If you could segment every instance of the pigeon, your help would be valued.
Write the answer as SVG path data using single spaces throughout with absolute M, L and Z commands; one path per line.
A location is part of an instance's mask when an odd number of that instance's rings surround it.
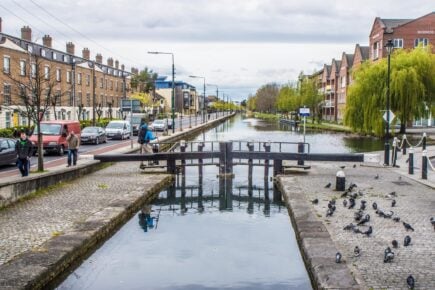
M 346 207 L 348 202 L 347 201 L 345 198 L 343 201 L 343 206 Z
M 389 194 L 390 195 L 396 197 L 397 195 L 395 191 L 394 191 Z M 399 179 L 400 179 L 400 178 L 399 177 Z
M 402 222 L 404 226 L 407 231 L 410 230 L 414 231 L 413 227 L 409 224 L 405 222 Z
M 347 208 L 351 209 L 355 207 L 355 199 L 351 198 L 349 200 L 349 207 Z
M 379 180 L 379 174 L 375 174 L 377 175 L 373 178 L 377 180 L 378 178 Z
M 372 206 L 374 210 L 377 210 L 377 203 L 375 202 L 373 202 Z
M 355 221 L 361 221 L 361 220 L 363 216 L 363 212 L 360 210 L 354 213 L 354 217 Z
M 340 252 L 338 252 L 336 253 L 335 262 L 337 263 L 341 263 L 341 260 L 342 256 Z
M 360 190 L 359 192 L 358 190 L 358 194 L 361 196 L 365 195 L 364 194 L 364 192 Z
M 393 261 L 394 257 L 394 251 L 393 253 L 389 247 L 387 247 L 387 248 L 384 252 L 384 263 L 388 263 Z
M 317 198 L 311 201 L 313 205 L 314 204 L 318 204 L 319 200 Z
M 400 222 L 400 217 L 395 217 L 392 219 L 396 222 Z
M 356 164 L 355 165 L 354 163 L 353 168 L 356 168 Z
M 362 234 L 364 234 L 368 237 L 369 236 L 372 234 L 373 230 L 372 226 L 369 226 L 368 230 L 367 231 Z
M 366 216 L 356 225 L 363 225 L 368 222 L 370 221 L 370 215 L 366 214 Z
M 354 249 L 354 253 L 355 257 L 359 257 L 360 255 L 360 249 L 357 245 Z
M 341 169 L 345 169 L 345 166 L 340 166 Z
M 348 191 L 351 191 L 356 187 L 358 186 L 354 183 L 351 183 L 348 189 Z
M 391 218 L 394 214 L 394 212 L 392 211 L 388 211 L 390 212 L 385 212 L 383 216 L 385 217 L 383 218 Z
M 361 231 L 358 227 L 354 227 L 353 230 L 353 232 L 359 234 L 359 233 L 363 234 L 363 232 L 361 232 Z
M 398 241 L 397 240 L 393 240 L 392 243 L 393 248 L 398 248 Z
M 404 242 L 404 246 L 406 247 L 410 245 L 411 241 L 411 238 L 408 234 L 406 237 L 405 235 Z
M 430 220 L 431 223 L 434 228 L 435 231 L 435 218 L 433 217 L 431 217 Z
M 326 217 L 331 217 L 332 216 L 334 211 L 332 209 L 328 209 L 326 215 Z
M 324 187 L 326 188 L 330 188 L 332 184 L 330 182 Z
M 361 203 L 360 210 L 364 211 L 366 209 L 366 205 L 367 204 L 363 203 L 363 200 Z
M 395 207 L 396 203 L 396 200 L 393 199 L 392 202 L 391 207 Z
M 344 230 L 352 230 L 356 227 L 352 224 L 354 223 L 350 223 L 350 224 L 345 226 L 343 229 Z
M 341 195 L 342 198 L 345 198 L 348 194 L 348 192 L 346 191 L 342 193 L 344 194 Z
M 411 275 L 410 274 L 407 278 L 407 282 L 409 290 L 410 289 L 414 289 L 415 285 L 415 280 L 413 276 Z

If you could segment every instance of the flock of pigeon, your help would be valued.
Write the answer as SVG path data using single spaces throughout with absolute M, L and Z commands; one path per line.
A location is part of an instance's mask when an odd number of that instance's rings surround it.
M 361 234 L 369 237 L 373 232 L 373 227 L 371 226 L 366 227 L 366 223 L 370 222 L 370 215 L 366 213 L 367 203 L 365 200 L 361 200 L 358 210 L 356 208 L 357 204 L 356 199 L 363 196 L 364 194 L 361 190 L 356 191 L 357 186 L 355 183 L 351 183 L 347 190 L 340 196 L 344 198 L 343 203 L 343 207 L 351 210 L 355 208 L 354 219 L 355 223 L 351 223 L 345 226 L 343 230 L 352 232 L 356 234 Z M 375 212 L 380 218 L 391 219 L 396 223 L 400 223 L 400 216 L 394 216 L 394 212 L 391 210 L 381 210 L 378 206 L 376 202 L 373 202 L 372 207 Z M 389 263 L 393 262 L 395 254 L 389 246 L 384 251 L 384 263 Z M 326 213 L 326 217 L 332 217 L 336 209 L 336 200 L 333 199 L 328 202 L 328 208 Z M 415 288 L 415 278 L 410 274 L 407 278 L 407 284 L 410 290 Z M 397 195 L 396 192 L 392 192 L 385 197 L 392 199 L 391 204 L 392 208 L 396 206 L 396 199 Z M 410 246 L 411 242 L 411 237 L 407 234 L 404 238 L 403 245 L 406 247 Z M 414 228 L 408 223 L 401 221 L 406 231 L 414 231 Z M 341 263 L 342 255 L 340 252 L 336 252 L 335 263 Z M 354 256 L 359 257 L 361 253 L 361 250 L 357 245 L 354 250 Z M 393 248 L 396 249 L 399 247 L 399 243 L 396 239 L 391 242 Z M 431 216 L 430 221 L 435 231 L 435 218 Z M 319 200 L 317 198 L 311 201 L 314 204 L 318 204 Z M 331 188 L 331 183 L 328 183 L 324 188 Z M 375 179 L 379 179 L 379 175 L 375 175 Z

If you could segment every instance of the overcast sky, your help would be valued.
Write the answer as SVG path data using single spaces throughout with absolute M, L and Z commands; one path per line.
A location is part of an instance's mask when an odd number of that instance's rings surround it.
M 369 33 L 375 17 L 388 18 L 416 18 L 435 11 L 435 2 L 431 0 L 366 0 L 362 1 L 340 0 L 333 1 L 319 0 L 208 0 L 122 0 L 117 1 L 103 0 L 55 0 L 0 0 L 0 15 L 3 20 L 3 32 L 19 37 L 22 25 L 30 25 L 33 31 L 33 39 L 39 42 L 44 34 L 51 34 L 54 48 L 65 50 L 65 41 L 72 41 L 76 46 L 76 54 L 81 55 L 82 47 L 89 47 L 92 57 L 101 52 L 104 62 L 110 56 L 129 67 L 149 67 L 161 75 L 171 75 L 171 57 L 163 55 L 149 55 L 146 51 L 166 51 L 175 53 L 176 78 L 193 84 L 202 91 L 202 81 L 187 77 L 193 75 L 205 76 L 207 83 L 216 84 L 234 99 L 244 99 L 264 83 L 273 82 L 283 84 L 295 80 L 300 72 L 310 73 L 321 68 L 324 63 L 330 63 L 332 58 L 341 58 L 342 52 L 353 53 L 355 44 L 367 45 Z M 212 85 L 206 89 L 208 95 L 216 89 Z

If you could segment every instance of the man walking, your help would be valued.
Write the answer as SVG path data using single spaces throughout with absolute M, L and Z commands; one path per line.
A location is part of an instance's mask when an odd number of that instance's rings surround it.
M 30 165 L 30 159 L 32 155 L 33 151 L 33 147 L 31 142 L 27 137 L 25 131 L 20 132 L 20 138 L 16 143 L 15 149 L 17 156 L 17 165 L 19 170 L 20 170 L 22 177 L 28 176 L 29 175 Z
M 71 165 L 76 166 L 77 160 L 77 155 L 79 144 L 79 140 L 77 136 L 75 135 L 74 131 L 71 131 L 69 135 L 67 136 L 66 140 L 68 144 L 68 163 L 67 167 L 70 167 Z
M 154 136 L 150 130 L 148 130 L 148 127 L 145 121 L 146 120 L 142 120 L 142 124 L 139 131 L 138 136 L 138 143 L 141 144 L 140 154 L 147 153 L 153 153 L 152 146 L 150 145 L 150 141 L 155 140 L 157 137 Z M 140 167 L 142 170 L 145 166 L 142 160 L 141 162 Z

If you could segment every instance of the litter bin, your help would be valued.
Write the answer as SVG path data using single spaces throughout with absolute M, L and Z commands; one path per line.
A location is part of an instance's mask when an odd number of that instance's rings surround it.
M 336 173 L 336 190 L 339 191 L 345 191 L 345 173 L 341 170 Z

